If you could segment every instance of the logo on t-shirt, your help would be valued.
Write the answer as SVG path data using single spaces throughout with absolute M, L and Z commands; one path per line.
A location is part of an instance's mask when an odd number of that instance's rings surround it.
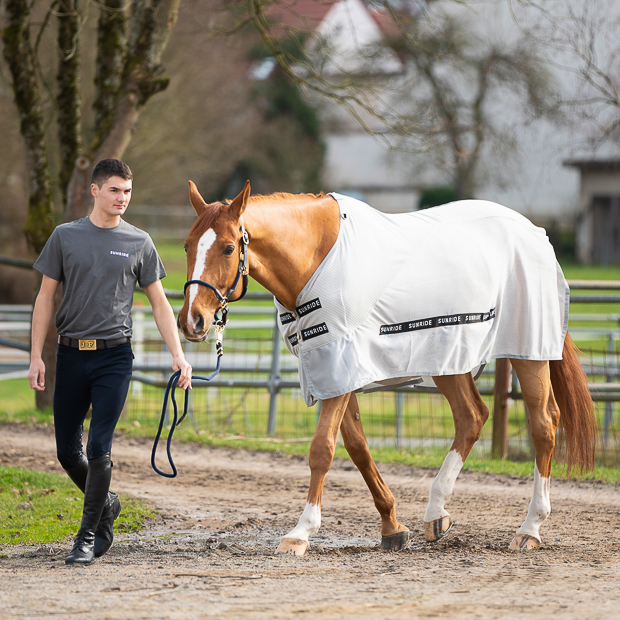
M 127 257 L 128 259 L 129 255 L 130 254 L 123 252 L 119 252 L 111 250 L 110 253 L 112 255 Z

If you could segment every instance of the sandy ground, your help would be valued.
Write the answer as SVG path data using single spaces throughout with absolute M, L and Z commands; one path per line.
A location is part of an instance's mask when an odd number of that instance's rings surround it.
M 323 525 L 305 557 L 273 555 L 281 536 L 293 527 L 305 504 L 309 472 L 306 459 L 177 444 L 172 448 L 180 475 L 174 481 L 159 477 L 150 468 L 150 442 L 117 438 L 114 447 L 114 489 L 150 500 L 161 514 L 143 533 L 119 536 L 109 553 L 87 568 L 68 567 L 63 563 L 70 545 L 3 546 L 0 561 L 0 618 L 176 619 L 223 618 L 250 620 L 297 616 L 324 619 L 351 618 L 386 619 L 415 618 L 620 618 L 620 524 L 618 487 L 589 482 L 552 481 L 552 515 L 543 528 L 543 547 L 533 552 L 509 552 L 506 547 L 525 516 L 531 491 L 531 480 L 462 473 L 449 506 L 455 525 L 445 540 L 435 544 L 424 543 L 422 518 L 433 471 L 399 466 L 379 466 L 396 497 L 399 520 L 413 529 L 412 543 L 398 554 L 378 550 L 380 522 L 362 478 L 349 461 L 336 461 L 327 478 L 323 508 Z M 51 430 L 3 425 L 0 429 L 0 463 L 58 472 Z

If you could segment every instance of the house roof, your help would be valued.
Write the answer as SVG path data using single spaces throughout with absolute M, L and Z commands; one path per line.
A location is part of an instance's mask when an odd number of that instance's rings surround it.
M 333 7 L 343 0 L 282 0 L 276 4 L 271 5 L 267 12 L 274 30 L 294 30 L 310 34 L 315 32 Z M 370 16 L 377 25 L 383 36 L 388 37 L 396 36 L 399 31 L 390 14 L 376 6 L 370 6 L 362 2 Z
M 308 33 L 314 32 L 332 7 L 340 0 L 283 0 L 275 4 L 271 5 L 267 11 L 270 22 L 275 29 L 290 30 L 297 30 Z

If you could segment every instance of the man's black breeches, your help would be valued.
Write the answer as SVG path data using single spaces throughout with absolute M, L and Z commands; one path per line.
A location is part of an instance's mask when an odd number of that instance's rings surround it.
M 58 460 L 65 469 L 76 467 L 83 458 L 82 441 L 83 423 L 92 403 L 92 415 L 87 446 L 87 456 L 89 460 L 98 458 L 111 451 L 113 433 L 125 402 L 131 377 L 133 356 L 130 342 L 110 349 L 103 349 L 92 351 L 85 351 L 60 345 L 58 349 L 54 403 L 54 418 Z

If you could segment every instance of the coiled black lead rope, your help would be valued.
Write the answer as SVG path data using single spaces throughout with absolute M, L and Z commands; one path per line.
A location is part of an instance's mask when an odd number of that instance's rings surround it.
M 169 478 L 173 478 L 177 476 L 177 470 L 174 464 L 171 453 L 171 443 L 175 428 L 184 420 L 188 412 L 189 390 L 185 390 L 184 405 L 184 409 L 182 417 L 178 420 L 178 409 L 175 395 L 175 391 L 180 377 L 181 371 L 176 371 L 169 379 L 165 393 L 160 421 L 158 429 L 152 450 L 151 461 L 152 468 L 161 476 Z M 168 460 L 173 473 L 167 473 L 159 469 L 155 462 L 157 449 L 166 416 L 167 406 L 169 395 L 173 405 L 173 419 L 166 443 Z M 208 377 L 191 375 L 192 380 L 200 380 L 209 381 L 213 379 L 220 371 L 223 348 L 221 341 L 216 341 L 217 359 L 216 370 Z

